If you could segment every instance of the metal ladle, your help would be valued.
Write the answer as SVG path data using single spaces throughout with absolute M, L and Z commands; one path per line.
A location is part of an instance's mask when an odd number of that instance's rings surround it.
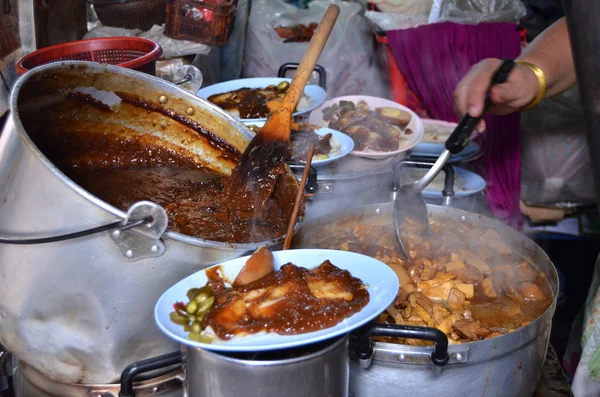
M 429 220 L 426 204 L 421 193 L 435 178 L 445 165 L 452 155 L 460 153 L 467 145 L 471 135 L 477 125 L 492 103 L 488 90 L 486 96 L 484 110 L 481 116 L 477 117 L 471 117 L 466 113 L 445 143 L 445 149 L 427 173 L 420 180 L 403 186 L 398 191 L 394 203 L 394 217 L 396 232 L 401 248 L 409 262 L 412 261 L 402 240 L 401 228 L 408 217 L 425 226 L 425 232 L 429 234 Z M 494 74 L 491 80 L 490 89 L 494 85 L 504 83 L 507 79 L 514 66 L 514 61 L 510 60 L 505 60 Z

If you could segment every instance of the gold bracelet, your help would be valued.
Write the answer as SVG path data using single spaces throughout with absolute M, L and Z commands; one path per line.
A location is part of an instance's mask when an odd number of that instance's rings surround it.
M 544 99 L 546 93 L 547 87 L 547 80 L 543 70 L 536 65 L 528 62 L 523 62 L 517 61 L 516 63 L 524 66 L 531 70 L 535 75 L 538 81 L 539 87 L 538 93 L 534 99 L 527 105 L 519 111 L 525 111 L 530 109 L 535 106 Z

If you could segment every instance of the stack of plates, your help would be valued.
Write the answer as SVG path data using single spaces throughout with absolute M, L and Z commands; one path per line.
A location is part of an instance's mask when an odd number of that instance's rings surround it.
M 423 119 L 424 133 L 422 140 L 412 149 L 411 157 L 428 158 L 437 159 L 445 149 L 445 142 L 455 128 L 457 124 L 438 120 L 433 120 Z M 483 152 L 479 145 L 471 141 L 462 152 L 456 155 L 453 155 L 449 161 L 451 163 L 455 163 L 471 161 L 480 157 Z

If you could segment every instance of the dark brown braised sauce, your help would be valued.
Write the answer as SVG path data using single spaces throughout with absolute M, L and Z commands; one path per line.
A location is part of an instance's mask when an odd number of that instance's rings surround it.
M 265 88 L 243 88 L 225 93 L 209 96 L 208 100 L 226 111 L 237 111 L 236 116 L 245 119 L 254 119 L 265 118 L 269 115 L 270 111 L 267 105 L 268 102 L 276 98 L 280 97 L 281 91 L 275 86 L 269 86 Z
M 305 123 L 294 123 L 291 125 L 290 148 L 288 152 L 287 159 L 294 162 L 303 161 L 304 163 L 307 159 L 311 144 L 315 144 L 314 156 L 325 155 L 329 155 L 332 150 L 331 140 L 332 134 L 319 135 L 314 132 L 320 127 Z M 248 127 L 258 134 L 261 128 L 254 126 L 250 126 Z
M 290 335 L 310 332 L 331 327 L 361 310 L 369 301 L 369 294 L 361 280 L 352 276 L 348 271 L 341 269 L 326 261 L 313 270 L 299 267 L 289 263 L 257 280 L 241 286 L 227 288 L 217 272 L 218 266 L 206 271 L 215 299 L 215 304 L 205 319 L 205 325 L 210 326 L 220 339 L 226 339 L 264 331 Z
M 230 215 L 229 203 L 222 193 L 224 177 L 200 166 L 176 151 L 159 147 L 157 138 L 106 122 L 69 122 L 67 134 L 61 124 L 62 115 L 72 111 L 81 112 L 81 106 L 90 106 L 90 112 L 98 112 L 98 106 L 84 97 L 71 97 L 57 107 L 50 107 L 32 117 L 26 118 L 26 130 L 40 150 L 63 172 L 76 183 L 97 197 L 125 211 L 134 203 L 141 200 L 150 200 L 164 207 L 169 215 L 169 229 L 188 235 L 214 241 L 242 243 L 268 241 L 282 236 L 287 228 L 286 212 L 277 203 L 275 199 L 268 201 L 265 209 L 258 216 L 252 211 Z M 140 109 L 149 115 L 153 112 L 163 113 L 129 97 L 123 100 L 119 111 L 135 118 Z M 222 150 L 223 157 L 238 161 L 240 155 L 223 142 L 216 142 L 215 146 Z M 171 117 L 185 128 L 194 127 L 190 123 Z M 109 110 L 103 109 L 109 119 Z M 211 138 L 207 131 L 203 136 Z M 121 131 L 106 131 L 111 128 Z
M 420 225 L 410 221 L 405 224 L 402 232 L 412 263 L 407 262 L 398 245 L 396 234 L 389 216 L 352 216 L 324 225 L 314 234 L 313 245 L 319 248 L 348 250 L 368 255 L 385 262 L 396 272 L 402 286 L 394 304 L 377 321 L 407 325 L 436 327 L 448 335 L 450 343 L 459 343 L 490 338 L 510 332 L 530 323 L 544 313 L 552 302 L 553 295 L 545 274 L 512 251 L 493 230 L 475 228 L 447 219 L 436 219 L 430 226 L 431 236 L 425 236 Z M 430 344 L 424 341 L 409 339 L 385 339 L 390 341 L 415 345 Z
M 301 161 L 306 162 L 311 145 L 312 144 L 316 145 L 315 146 L 314 156 L 325 155 L 329 155 L 332 149 L 331 142 L 332 134 L 329 133 L 322 136 L 315 133 L 315 131 L 318 127 L 307 124 L 294 124 L 292 127 L 290 140 L 290 150 L 288 154 L 288 159 L 295 161 Z

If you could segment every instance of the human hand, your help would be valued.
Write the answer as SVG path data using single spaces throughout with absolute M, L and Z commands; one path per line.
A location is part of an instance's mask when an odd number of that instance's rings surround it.
M 493 103 L 489 110 L 490 113 L 500 115 L 511 113 L 519 110 L 531 103 L 537 95 L 539 88 L 539 84 L 536 76 L 528 67 L 516 64 L 505 83 L 493 86 L 489 93 Z M 456 111 L 461 118 L 466 112 L 473 117 L 480 117 L 484 108 L 485 95 L 489 88 L 492 77 L 503 61 L 499 59 L 485 59 L 471 68 L 467 74 L 458 84 L 454 93 Z M 482 120 L 476 130 L 481 133 L 485 130 L 485 124 Z

